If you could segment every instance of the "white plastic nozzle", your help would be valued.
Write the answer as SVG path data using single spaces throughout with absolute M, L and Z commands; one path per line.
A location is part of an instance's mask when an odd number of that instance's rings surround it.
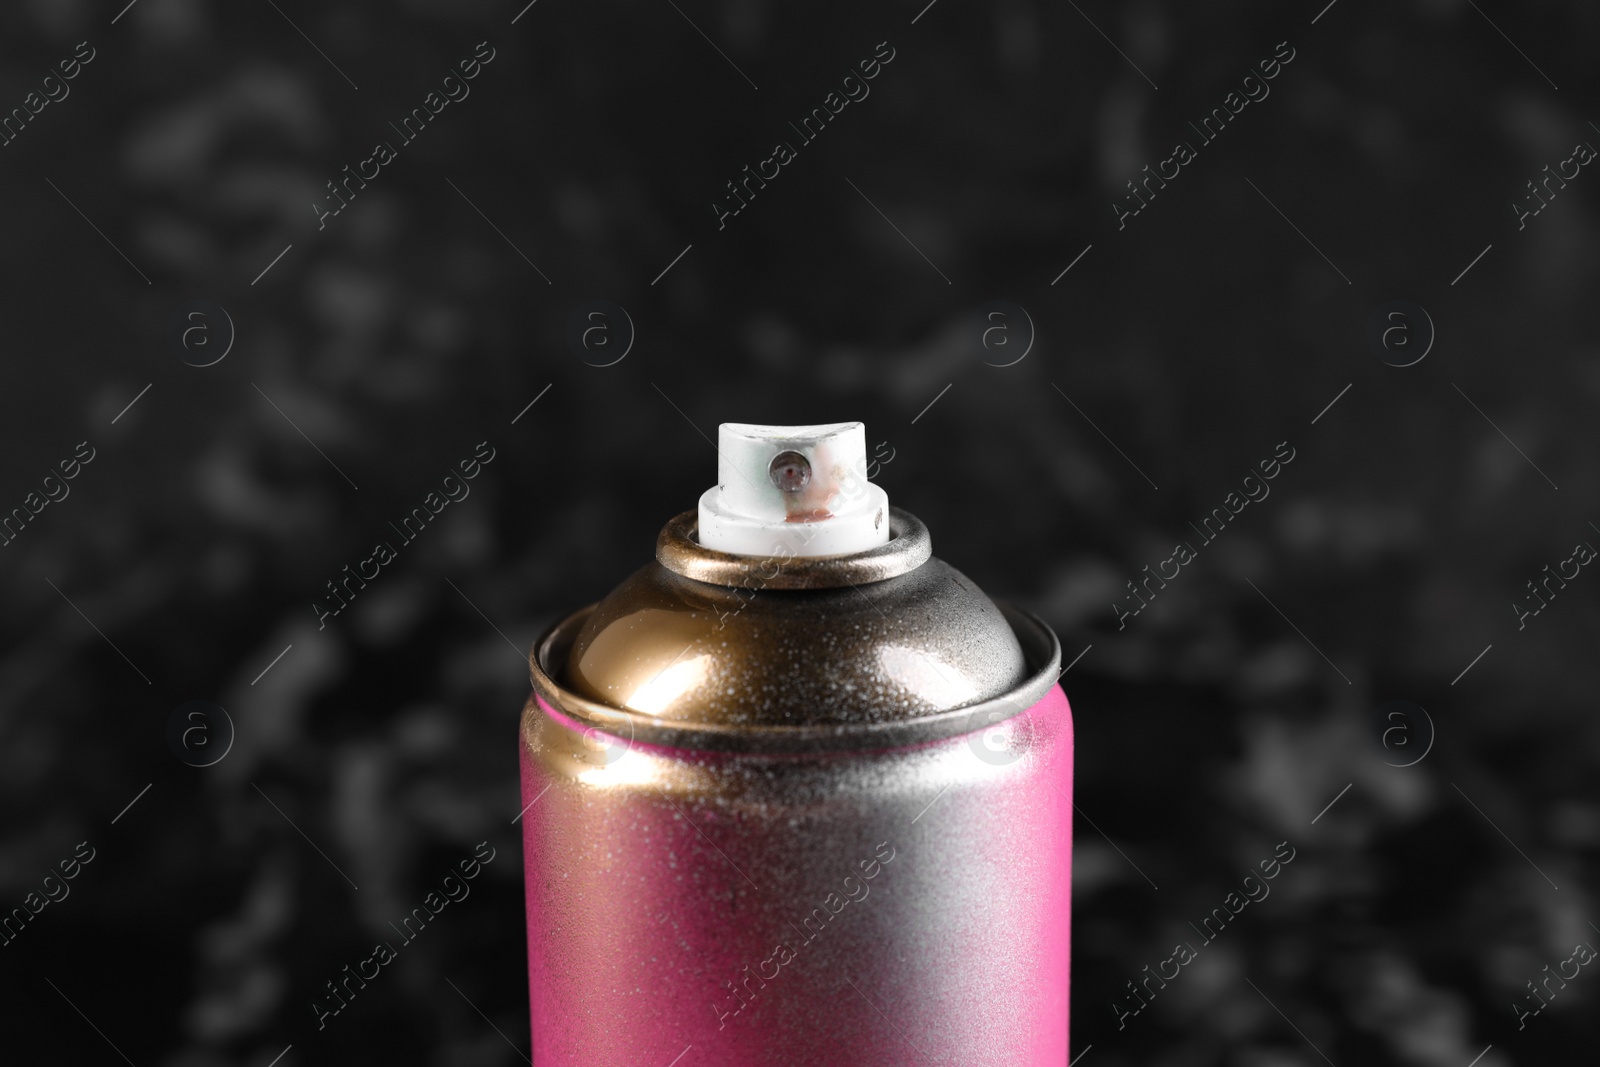
M 712 550 L 742 555 L 816 557 L 855 553 L 889 542 L 889 517 L 886 491 L 868 481 L 864 423 L 849 422 L 814 426 L 772 426 L 726 423 L 719 427 L 719 484 L 703 493 L 699 503 L 698 540 Z

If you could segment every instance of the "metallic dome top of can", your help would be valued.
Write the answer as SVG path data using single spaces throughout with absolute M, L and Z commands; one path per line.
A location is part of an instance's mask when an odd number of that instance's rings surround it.
M 805 427 L 721 426 L 719 485 L 706 493 L 698 510 L 672 519 L 662 531 L 655 560 L 636 572 L 598 604 L 565 620 L 538 642 L 530 658 L 534 685 L 546 702 L 581 721 L 639 740 L 711 748 L 867 747 L 945 736 L 1020 712 L 1049 690 L 1060 651 L 1048 629 L 1025 613 L 998 606 L 961 572 L 932 556 L 929 532 L 912 515 L 889 507 L 883 489 L 868 482 L 861 423 Z

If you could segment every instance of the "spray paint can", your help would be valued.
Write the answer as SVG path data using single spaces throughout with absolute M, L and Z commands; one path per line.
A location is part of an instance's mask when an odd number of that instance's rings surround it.
M 655 558 L 599 603 L 565 618 L 536 642 L 520 736 L 533 1060 L 543 1067 L 574 1065 L 923 1064 L 1059 1066 L 1067 1062 L 1073 732 L 1055 635 L 1033 615 L 992 601 L 961 573 L 932 556 L 929 531 L 868 480 L 862 423 L 799 427 L 721 426 L 718 485 L 661 530 Z

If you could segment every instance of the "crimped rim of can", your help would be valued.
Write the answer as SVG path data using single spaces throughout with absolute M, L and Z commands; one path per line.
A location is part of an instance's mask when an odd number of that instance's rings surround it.
M 698 540 L 698 512 L 691 510 L 676 516 L 663 527 L 656 544 L 656 560 L 670 571 L 686 578 L 729 587 L 755 587 L 775 589 L 815 589 L 867 584 L 909 573 L 932 557 L 931 536 L 925 524 L 907 511 L 889 507 L 890 539 L 885 545 L 845 555 L 822 557 L 778 556 L 756 557 L 720 552 L 702 546 Z
M 773 754 L 888 749 L 942 740 L 993 726 L 1028 710 L 1045 698 L 1062 673 L 1060 642 L 1047 624 L 1031 613 L 1003 602 L 996 602 L 1019 640 L 1030 674 L 1006 694 L 973 704 L 914 718 L 873 723 L 850 723 L 804 726 L 743 726 L 730 724 L 667 722 L 654 716 L 581 697 L 553 680 L 579 630 L 597 605 L 591 604 L 554 625 L 539 638 L 529 655 L 530 679 L 540 700 L 580 723 L 628 740 L 677 749 Z

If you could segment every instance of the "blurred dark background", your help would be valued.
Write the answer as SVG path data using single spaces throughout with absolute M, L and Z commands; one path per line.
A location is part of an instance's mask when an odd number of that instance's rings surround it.
M 249 1065 L 312 1063 L 521 1063 L 528 1032 L 516 748 L 531 640 L 648 559 L 659 527 L 714 481 L 717 423 L 865 420 L 879 484 L 932 527 L 936 551 L 988 590 L 1040 613 L 1061 633 L 1079 734 L 1072 1044 L 1083 1065 L 1572 1064 L 1596 1045 L 1599 978 L 1586 968 L 1535 1017 L 1527 985 L 1600 937 L 1596 575 L 1581 569 L 1535 617 L 1527 585 L 1600 538 L 1595 476 L 1597 175 L 1581 168 L 1535 217 L 1529 185 L 1600 139 L 1594 5 L 1433 0 L 1207 4 L 937 0 L 874 5 L 675 2 L 31 0 L 0 11 L 0 109 L 25 108 L 0 153 L 6 353 L 0 372 L 1 508 L 39 513 L 8 532 L 0 689 L 0 906 L 18 908 L 86 840 L 95 857 L 0 950 L 5 1062 Z M 483 840 L 498 851 L 471 891 L 321 1033 L 307 1004 Z M 1120 1028 L 1113 1003 L 1285 839 L 1298 858 L 1170 990 Z M 312 604 L 483 440 L 495 453 L 470 491 L 321 630 Z M 1119 628 L 1114 603 L 1285 440 L 1296 458 L 1146 609 Z M 237 731 L 225 759 L 197 769 L 168 742 L 168 721 L 189 700 L 221 705 Z M 1295 56 L 1211 145 L 1189 131 L 1285 40 Z M 790 129 L 886 40 L 895 56 L 812 144 Z M 392 128 L 473 53 L 492 54 L 470 86 L 408 144 Z M 1121 231 L 1112 204 L 1183 139 L 1198 155 Z M 721 230 L 712 205 L 783 140 L 799 155 Z M 314 203 L 386 139 L 398 153 L 322 230 Z M 1413 314 L 1391 349 L 1368 340 L 1373 314 L 1397 299 L 1423 307 L 1438 337 L 1416 364 L 1428 327 Z M 568 341 L 575 308 L 603 299 L 613 308 L 588 348 Z M 1015 310 L 986 347 L 973 316 L 998 299 Z M 94 456 L 69 483 L 44 479 L 86 441 Z M 58 64 L 93 51 L 68 82 Z

